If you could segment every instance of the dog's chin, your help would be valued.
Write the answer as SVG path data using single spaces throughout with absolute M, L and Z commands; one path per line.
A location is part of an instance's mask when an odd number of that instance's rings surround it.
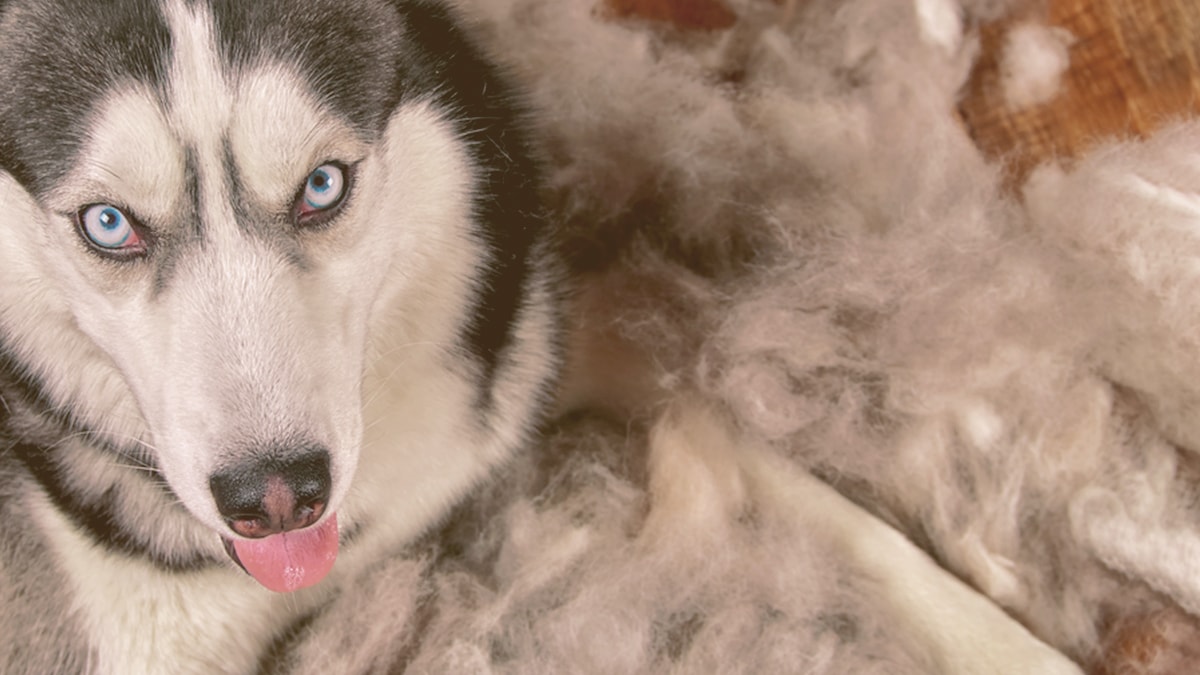
M 280 593 L 288 593 L 314 585 L 324 579 L 332 569 L 338 553 L 339 535 L 336 513 L 313 527 L 276 534 L 259 539 L 243 539 L 233 540 L 222 537 L 225 549 L 234 561 L 265 588 Z

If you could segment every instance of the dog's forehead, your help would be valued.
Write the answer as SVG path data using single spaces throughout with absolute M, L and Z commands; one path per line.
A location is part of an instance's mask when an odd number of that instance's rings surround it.
M 266 62 L 283 62 L 295 68 L 322 102 L 353 126 L 367 133 L 378 131 L 396 102 L 401 65 L 399 55 L 403 34 L 396 8 L 378 2 L 335 0 L 212 0 L 211 10 L 222 59 L 235 70 L 253 69 Z
M 401 31 L 394 7 L 368 0 L 123 0 L 103 3 L 92 0 L 14 0 L 0 4 L 0 169 L 6 169 L 35 194 L 44 194 L 70 173 L 99 110 L 114 91 L 136 87 L 160 96 L 168 107 L 180 42 L 195 43 L 195 30 L 206 29 L 216 69 L 229 77 L 273 63 L 286 63 L 323 107 L 365 136 L 377 133 L 397 99 L 397 50 Z M 189 22 L 175 21 L 182 13 L 202 20 Z

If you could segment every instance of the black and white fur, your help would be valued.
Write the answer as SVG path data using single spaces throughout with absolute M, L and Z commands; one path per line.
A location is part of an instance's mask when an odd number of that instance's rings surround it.
M 536 169 L 502 79 L 456 27 L 451 11 L 432 2 L 395 0 L 0 0 L 0 618 L 0 672 L 254 672 L 272 642 L 380 559 L 403 548 L 527 438 L 543 410 L 558 367 L 556 268 L 538 204 Z M 343 547 L 331 574 L 315 586 L 288 595 L 265 591 L 230 559 L 221 540 L 237 538 L 213 502 L 211 476 L 258 456 L 279 459 L 316 447 L 329 454 L 328 514 L 337 512 Z M 112 204 L 136 218 L 145 250 L 125 257 L 97 249 L 81 232 L 80 213 L 93 204 Z M 353 182 L 337 212 L 313 226 L 295 218 L 296 197 L 313 168 L 332 161 L 348 169 Z

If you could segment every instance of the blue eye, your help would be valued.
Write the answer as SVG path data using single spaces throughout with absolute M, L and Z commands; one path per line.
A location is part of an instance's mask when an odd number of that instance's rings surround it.
M 132 220 L 122 211 L 116 207 L 106 204 L 98 204 L 87 207 L 81 211 L 79 217 L 80 226 L 83 233 L 90 242 L 101 249 L 112 251 L 127 251 L 142 248 L 142 242 L 133 226 Z
M 311 172 L 306 180 L 300 207 L 300 216 L 331 209 L 340 203 L 346 192 L 346 172 L 340 165 L 329 163 L 320 166 Z

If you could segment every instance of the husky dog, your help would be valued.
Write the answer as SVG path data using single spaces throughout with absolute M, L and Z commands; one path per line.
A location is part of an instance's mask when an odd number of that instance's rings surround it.
M 0 598 L 0 673 L 254 672 L 271 643 L 374 564 L 403 548 L 527 439 L 545 409 L 558 369 L 557 266 L 538 202 L 538 173 L 505 84 L 443 6 L 420 0 L 0 0 Z

